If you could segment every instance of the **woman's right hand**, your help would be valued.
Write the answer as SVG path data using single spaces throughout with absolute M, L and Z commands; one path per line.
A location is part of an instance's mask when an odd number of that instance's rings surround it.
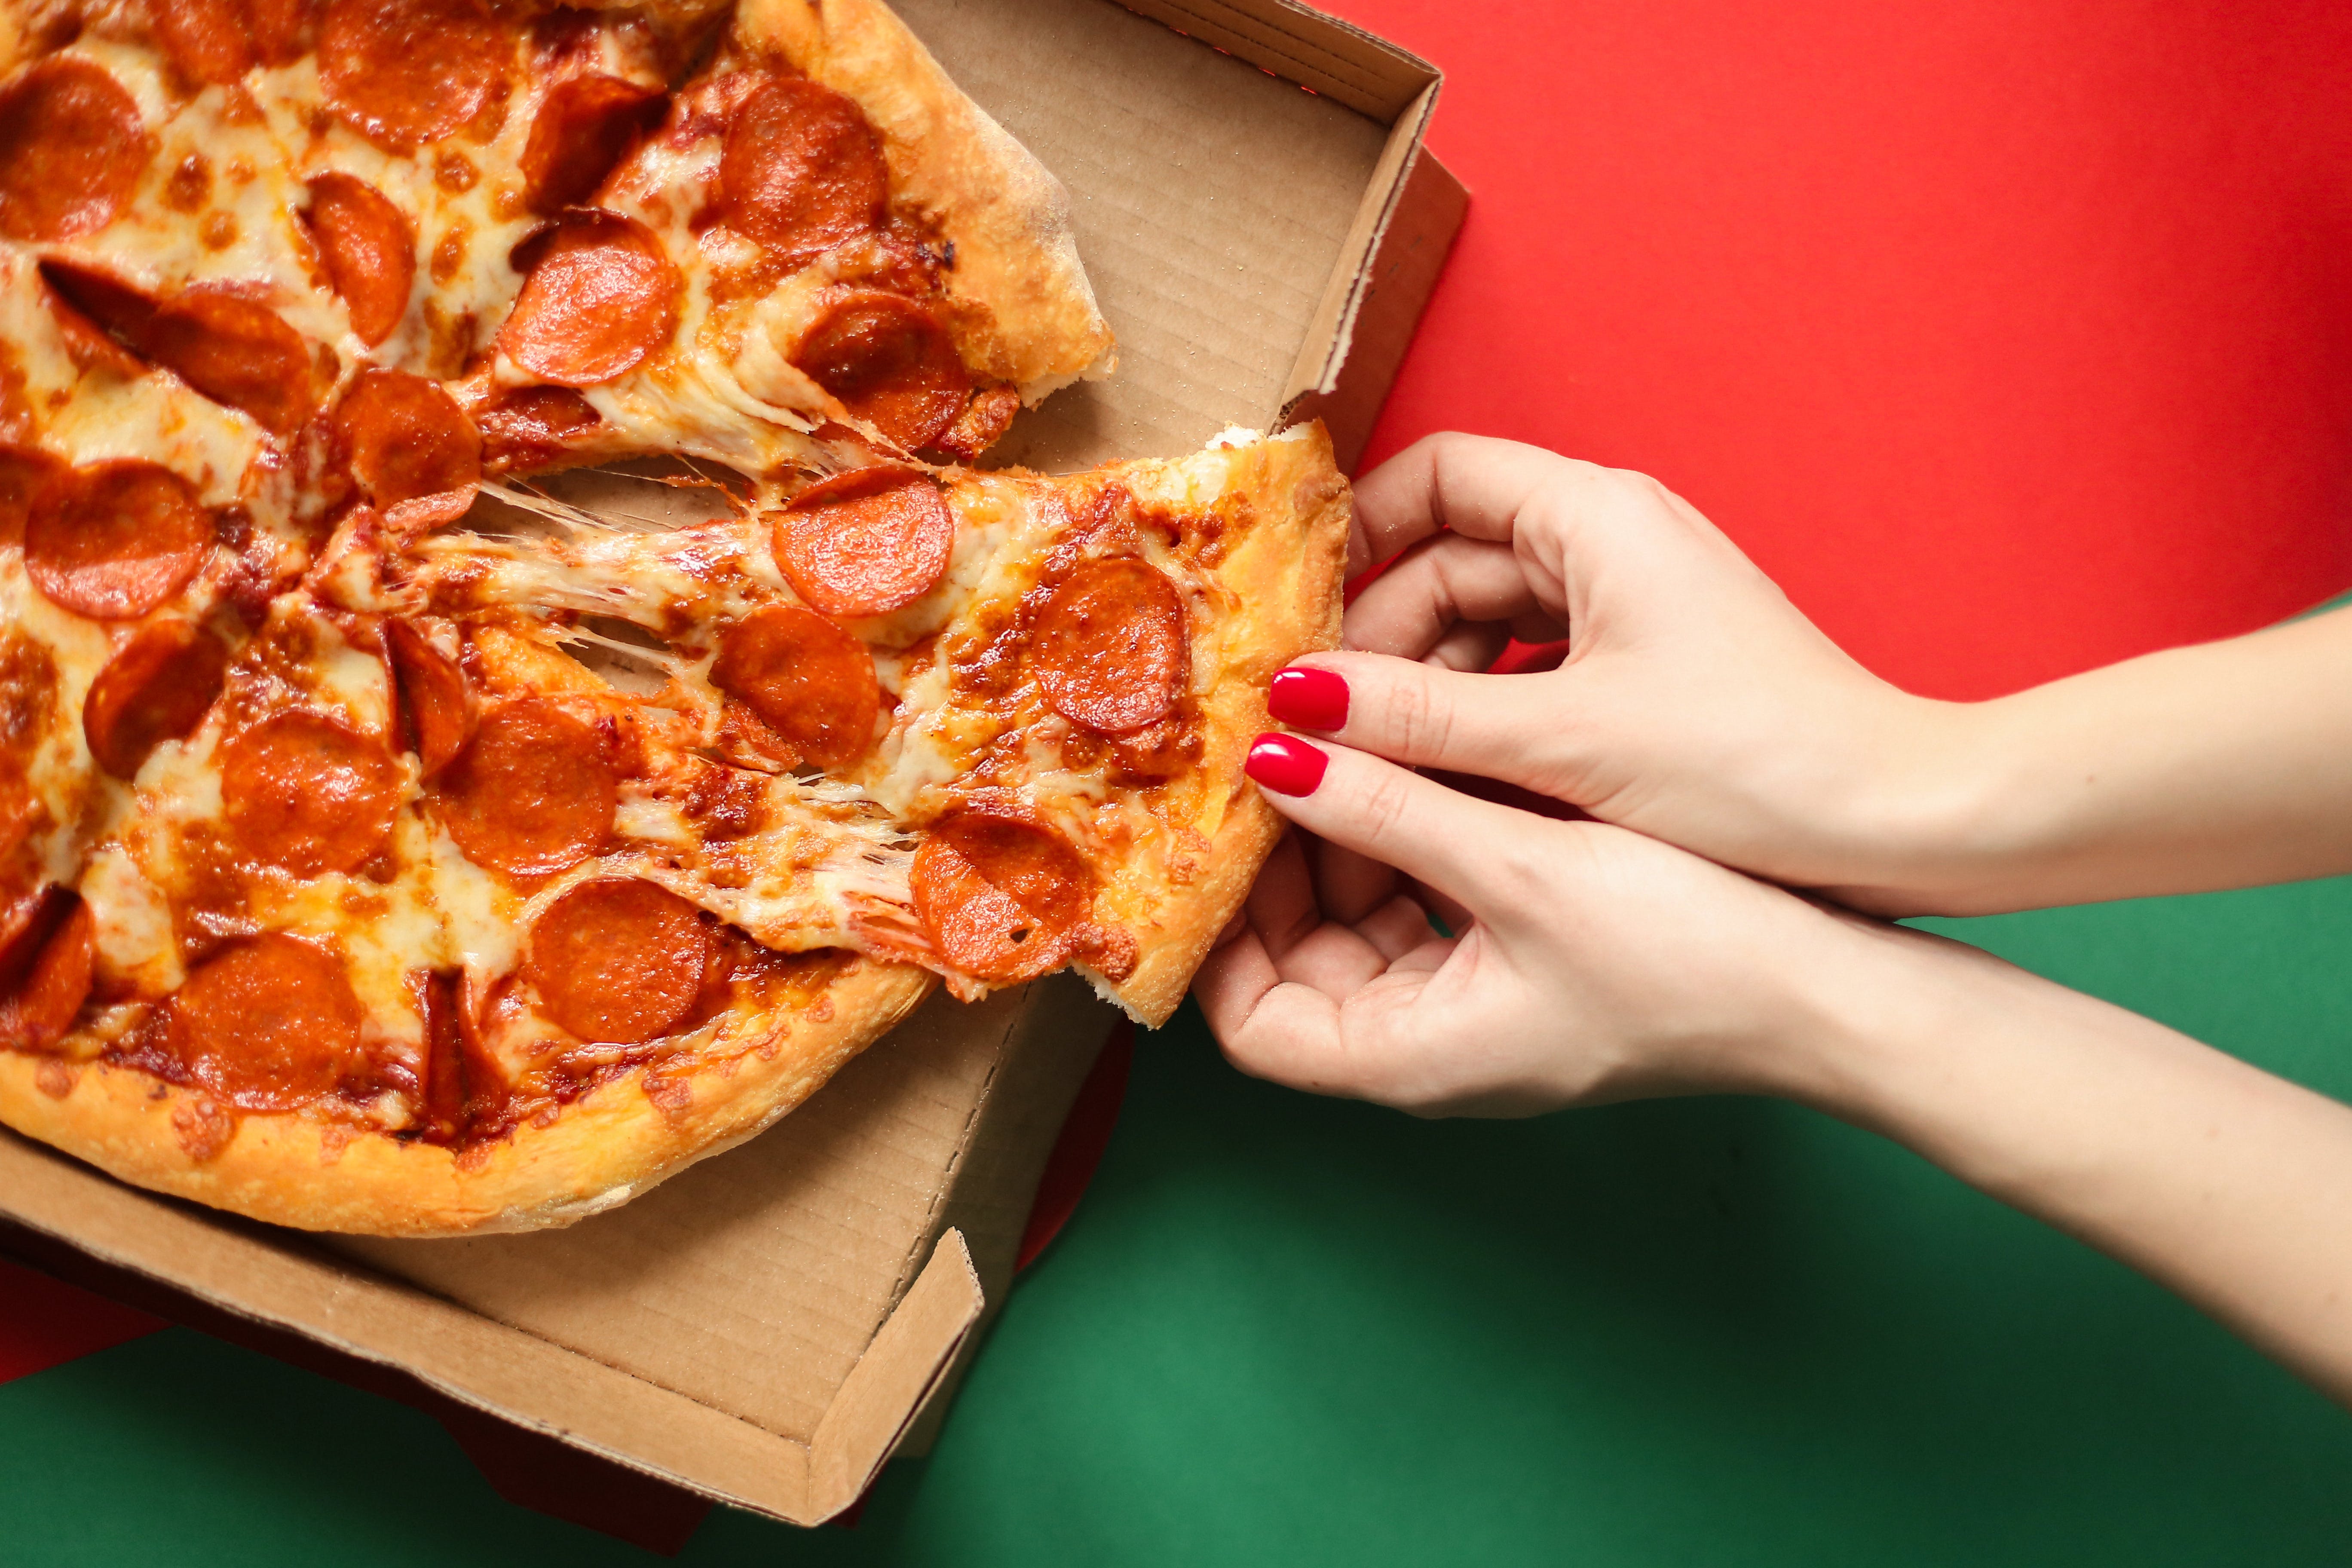
M 1513 784 L 1776 882 L 1819 890 L 1873 913 L 1915 913 L 1935 902 L 1918 885 L 1923 865 L 1953 841 L 1942 820 L 1963 807 L 1969 710 L 1910 696 L 1874 677 L 1837 649 L 1716 527 L 1655 480 L 1506 441 L 1449 434 L 1423 440 L 1358 483 L 1355 567 L 1403 552 L 1349 608 L 1341 652 L 1307 656 L 1276 683 L 1275 715 L 1288 724 L 1412 765 L 1448 769 Z M 1513 635 L 1528 641 L 1570 640 L 1566 660 L 1553 671 L 1499 678 L 1478 674 Z

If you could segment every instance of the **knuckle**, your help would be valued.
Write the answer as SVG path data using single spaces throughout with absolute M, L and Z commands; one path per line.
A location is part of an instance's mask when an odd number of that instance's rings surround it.
M 1444 754 L 1450 741 L 1454 722 L 1450 708 L 1418 670 L 1393 678 L 1383 693 L 1379 721 L 1382 736 L 1408 757 L 1415 760 Z
M 1381 768 L 1365 780 L 1358 790 L 1355 815 L 1367 842 L 1374 846 L 1393 843 L 1402 836 L 1411 815 L 1412 793 L 1405 774 L 1395 769 Z

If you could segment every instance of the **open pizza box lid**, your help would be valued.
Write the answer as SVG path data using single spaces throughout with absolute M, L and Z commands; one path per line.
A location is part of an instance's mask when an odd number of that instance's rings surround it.
M 68 1273 L 77 1256 L 177 1316 L 325 1357 L 404 1397 L 422 1394 L 462 1418 L 497 1417 L 688 1492 L 797 1523 L 817 1523 L 853 1505 L 890 1455 L 926 1448 L 988 1317 L 1003 1300 L 1048 1151 L 1116 1016 L 1066 975 L 963 1006 L 940 994 L 777 1127 L 614 1211 L 552 1234 L 425 1242 L 309 1237 L 149 1195 L 0 1131 L 0 1244 Z M 1052 471 L 1197 448 L 1224 427 L 1325 419 L 1345 468 L 1359 458 L 1465 206 L 1463 190 L 1421 147 L 1440 78 L 1428 64 L 1343 23 L 1280 0 L 897 0 L 897 8 L 959 83 L 1071 189 L 1080 250 L 1120 347 L 1115 377 L 1066 389 L 1021 420 L 990 459 Z

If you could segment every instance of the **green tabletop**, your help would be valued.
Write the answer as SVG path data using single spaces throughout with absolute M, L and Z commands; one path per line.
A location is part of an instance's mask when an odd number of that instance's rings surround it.
M 734 1514 L 713 1515 L 683 1563 L 1297 1563 L 2343 1564 L 2352 1554 L 2352 1420 L 2158 1288 L 1872 1137 L 1783 1104 L 1714 1099 L 1628 1106 L 1513 1123 L 1434 1123 L 1270 1089 L 1230 1070 L 1191 1011 L 1140 1047 L 1125 1114 L 1092 1193 L 1061 1240 L 1020 1285 L 933 1458 L 893 1467 L 856 1528 L 801 1531 Z M 655 1561 L 634 1549 L 502 1503 L 425 1416 L 177 1328 L 0 1388 L 0 1451 L 7 1456 L 0 1561 L 9 1563 L 488 1563 L 562 1552 L 580 1563 Z M 1937 925 L 2048 974 L 2129 1005 L 2327 1092 L 2352 1095 L 2352 880 Z

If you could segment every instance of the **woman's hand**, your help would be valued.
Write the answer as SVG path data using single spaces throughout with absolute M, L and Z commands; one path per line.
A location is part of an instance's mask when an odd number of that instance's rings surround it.
M 1272 708 L 1284 722 L 1413 766 L 1446 768 L 1516 784 L 1751 873 L 1876 914 L 1975 913 L 2352 872 L 2352 612 L 2326 616 L 2221 643 L 2163 651 L 1983 704 L 1947 704 L 1910 696 L 1871 675 L 1836 648 L 1712 524 L 1654 481 L 1507 442 L 1444 435 L 1423 441 L 1360 482 L 1355 566 L 1404 552 L 1348 610 L 1343 652 L 1310 656 L 1276 679 Z M 1570 642 L 1559 669 L 1504 678 L 1478 675 L 1508 637 Z
M 1677 1092 L 1767 1092 L 1790 1097 L 1900 1142 L 1974 1185 L 2147 1272 L 2348 1405 L 2352 1398 L 2352 1110 L 2157 1026 L 1953 942 L 1822 908 L 1620 827 L 1547 819 L 1460 795 L 1391 763 L 1349 750 L 1270 735 L 1253 753 L 1252 771 L 1280 811 L 1325 841 L 1318 851 L 1286 839 L 1232 932 L 1200 972 L 1195 992 L 1228 1056 L 1245 1070 L 1305 1089 L 1357 1096 L 1423 1113 L 1524 1114 L 1572 1104 Z M 1443 938 L 1426 923 L 1432 907 L 1462 934 Z M 1346 851 L 1312 876 L 1309 858 Z
M 1366 1099 L 1425 1114 L 1515 1115 L 1643 1095 L 1731 1090 L 1799 1092 L 1804 1076 L 1793 1049 L 1817 1018 L 1816 995 L 1856 950 L 1852 921 L 1654 840 L 1600 823 L 1554 821 L 1463 795 L 1363 752 L 1272 735 L 1254 750 L 1250 770 L 1280 810 L 1313 837 L 1287 835 L 1263 872 L 1245 910 L 1197 977 L 1195 992 L 1227 1053 L 1244 1069 L 1300 1089 Z M 1445 938 L 1429 923 L 1433 910 L 1459 934 Z
M 1909 911 L 1906 865 L 1914 847 L 1933 837 L 1965 772 L 1967 709 L 1911 697 L 1871 675 L 1824 637 L 1717 528 L 1654 480 L 1511 443 L 1461 435 L 1426 438 L 1357 486 L 1358 565 L 1404 552 L 1348 610 L 1344 652 L 1308 656 L 1276 684 L 1276 717 L 1410 765 L 1442 767 L 1507 782 L 1780 883 L 1827 889 L 1857 907 Z M 1570 638 L 1566 660 L 1555 670 L 1501 679 L 1478 675 L 1512 635 L 1530 642 Z

